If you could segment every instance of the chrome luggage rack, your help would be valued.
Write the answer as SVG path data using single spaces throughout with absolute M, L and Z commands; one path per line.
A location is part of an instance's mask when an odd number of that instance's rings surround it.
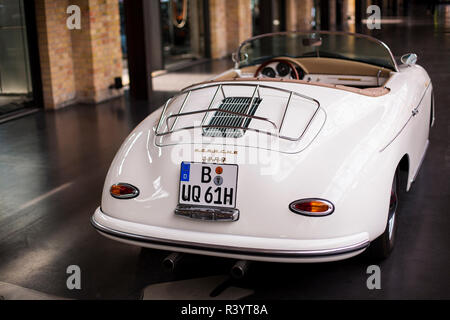
M 298 141 L 302 138 L 320 109 L 320 103 L 315 99 L 301 94 L 294 91 L 267 85 L 242 83 L 222 83 L 220 84 L 213 84 L 184 90 L 168 100 L 165 104 L 156 128 L 155 133 L 157 137 L 165 136 L 183 130 L 192 130 L 198 128 L 205 129 L 212 128 L 221 129 L 248 130 L 273 136 L 290 141 Z M 293 96 L 296 96 L 308 100 L 317 105 L 317 107 L 301 134 L 297 137 L 293 137 L 285 136 L 280 134 L 282 129 L 289 106 Z M 249 114 L 250 109 L 256 98 L 261 99 L 260 89 L 262 88 L 279 91 L 287 94 L 288 98 L 284 108 L 282 119 L 279 126 L 273 121 L 267 118 Z M 214 102 L 219 93 L 226 99 L 224 88 L 228 86 L 233 87 L 254 87 L 249 106 L 245 113 L 232 111 L 213 107 Z M 189 112 L 182 112 L 193 92 L 217 87 L 213 96 L 209 103 L 208 108 Z M 207 116 L 211 112 L 219 112 L 242 117 L 244 119 L 239 126 L 233 125 L 211 125 L 205 124 Z M 179 117 L 192 115 L 205 113 L 200 125 L 196 125 L 179 128 L 174 128 Z M 252 119 L 262 121 L 269 123 L 274 130 L 273 132 L 244 126 L 244 122 L 248 119 Z M 183 95 L 186 95 L 177 113 L 169 115 L 165 119 L 165 114 L 167 109 L 176 98 Z M 159 131 L 165 121 L 165 131 Z M 170 126 L 169 120 L 175 118 Z

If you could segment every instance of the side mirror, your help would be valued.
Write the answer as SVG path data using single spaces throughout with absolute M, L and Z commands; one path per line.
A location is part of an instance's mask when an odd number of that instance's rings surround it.
M 404 54 L 401 58 L 401 62 L 406 65 L 411 66 L 411 65 L 415 65 L 417 61 L 417 55 L 414 53 L 407 53 L 409 54 Z
M 232 55 L 232 61 L 234 62 L 236 70 L 238 67 L 239 69 L 239 64 L 242 62 L 246 62 L 248 59 L 248 55 L 247 53 L 241 54 L 241 57 L 238 56 L 240 55 L 236 52 L 233 52 Z
M 232 55 L 232 60 L 235 64 L 239 63 L 238 54 L 237 52 L 233 52 Z

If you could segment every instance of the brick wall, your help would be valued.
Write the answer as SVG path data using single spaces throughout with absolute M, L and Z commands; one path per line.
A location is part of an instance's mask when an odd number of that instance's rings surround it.
M 92 61 L 92 54 L 90 22 L 89 15 L 89 0 L 78 0 L 76 4 L 81 8 L 81 30 L 75 29 L 67 32 L 71 35 L 72 44 L 71 48 L 73 56 L 73 62 L 76 69 L 75 78 L 77 93 L 77 100 L 83 102 L 88 101 L 91 97 L 95 96 L 95 89 L 93 86 L 93 73 L 94 71 Z
M 46 108 L 56 108 L 67 104 L 73 102 L 76 96 L 76 90 L 72 57 L 71 42 L 71 38 L 70 34 L 65 27 L 67 18 L 66 11 L 68 5 L 66 0 L 42 1 L 36 1 L 36 15 L 40 58 L 41 64 L 44 103 Z
M 223 0 L 209 0 L 209 8 L 210 30 L 210 36 L 211 58 L 219 58 L 225 56 L 227 53 L 227 34 L 226 11 L 226 2 Z
M 239 40 L 237 44 L 239 44 L 243 41 L 252 36 L 252 31 L 253 33 L 252 26 L 253 28 L 252 21 L 251 1 L 247 0 L 236 0 L 238 9 L 238 25 L 237 27 L 239 36 Z
M 92 97 L 94 102 L 105 100 L 110 98 L 116 94 L 108 88 L 110 84 L 114 83 L 114 78 L 122 76 L 122 57 L 120 35 L 120 18 L 119 13 L 118 0 L 90 0 L 90 22 L 92 58 L 93 71 L 93 87 L 96 95 Z
M 240 43 L 252 35 L 252 16 L 250 4 L 250 0 L 209 0 L 210 31 L 211 37 L 211 54 L 212 58 L 221 58 L 226 56 L 235 51 Z
M 311 14 L 311 11 L 314 6 L 314 0 L 286 0 L 286 29 L 290 31 L 303 30 L 308 30 L 312 29 L 312 24 L 313 18 Z
M 118 0 L 36 0 L 36 9 L 38 38 L 42 76 L 45 108 L 50 109 L 56 109 L 75 102 L 97 103 L 122 94 L 121 90 L 112 90 L 108 88 L 114 82 L 114 78 L 122 76 L 122 57 L 120 39 L 120 28 Z M 65 11 L 69 5 L 78 5 L 81 10 L 81 30 L 69 30 L 66 25 L 68 15 Z

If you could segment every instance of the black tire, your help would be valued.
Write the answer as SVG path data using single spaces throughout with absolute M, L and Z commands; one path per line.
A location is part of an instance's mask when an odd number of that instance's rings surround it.
M 399 193 L 398 182 L 398 171 L 396 171 L 393 179 L 389 209 L 387 221 L 385 230 L 382 235 L 381 235 L 373 241 L 371 243 L 368 249 L 369 257 L 373 260 L 383 260 L 387 258 L 392 251 L 395 245 L 396 234 L 398 227 L 398 197 Z

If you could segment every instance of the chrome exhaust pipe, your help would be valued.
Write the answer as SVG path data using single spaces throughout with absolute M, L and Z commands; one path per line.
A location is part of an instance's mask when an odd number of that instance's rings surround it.
M 242 260 L 240 260 L 235 263 L 231 269 L 231 274 L 233 278 L 238 279 L 242 279 L 246 274 L 248 270 L 251 263 L 250 261 Z
M 172 272 L 174 271 L 179 261 L 183 256 L 183 254 L 182 253 L 178 253 L 174 252 L 176 253 L 172 253 L 163 260 L 162 263 L 163 268 L 167 271 Z

